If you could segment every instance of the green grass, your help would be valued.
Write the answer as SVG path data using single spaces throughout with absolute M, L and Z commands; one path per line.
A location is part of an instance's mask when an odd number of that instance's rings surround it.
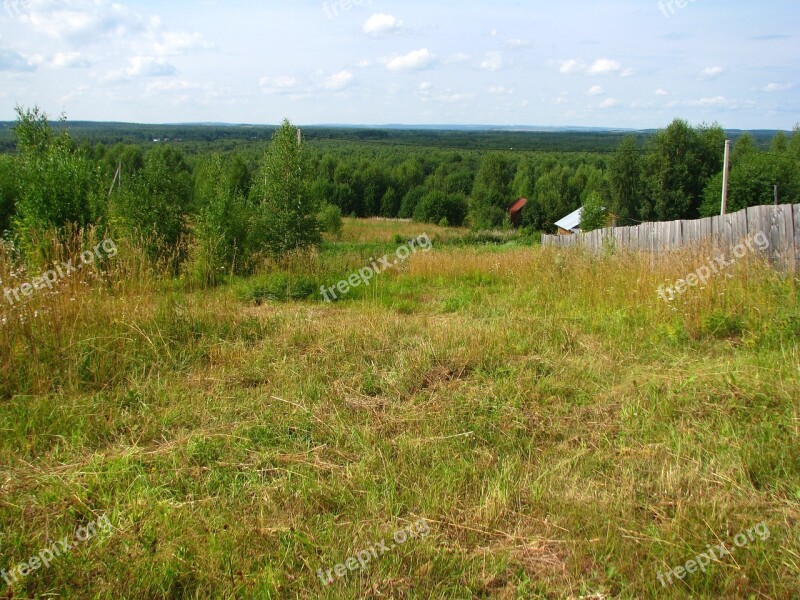
M 0 597 L 139 598 L 792 598 L 800 596 L 800 448 L 798 434 L 800 314 L 793 282 L 756 263 L 743 264 L 667 306 L 655 293 L 659 284 L 695 270 L 697 259 L 686 253 L 652 265 L 648 258 L 622 254 L 598 257 L 537 248 L 441 245 L 331 304 L 295 291 L 308 283 L 332 285 L 378 254 L 394 252 L 395 225 L 386 225 L 380 238 L 331 241 L 318 255 L 292 258 L 267 273 L 207 292 L 174 286 L 86 288 L 79 297 L 22 324 L 13 321 L 0 331 L 0 569 L 14 566 L 90 520 L 107 514 L 114 527 L 7 590 L 0 578 Z M 422 518 L 430 523 L 430 536 L 414 539 L 327 587 L 315 576 Z M 655 577 L 763 521 L 772 533 L 667 589 Z

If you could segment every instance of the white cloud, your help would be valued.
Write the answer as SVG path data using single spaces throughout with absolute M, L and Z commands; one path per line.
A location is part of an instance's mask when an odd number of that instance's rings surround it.
M 770 83 L 760 90 L 768 93 L 788 91 L 794 87 L 794 85 L 789 83 Z
M 426 81 L 425 82 L 421 82 L 418 88 L 419 90 L 424 92 L 429 90 L 433 87 L 431 83 Z
M 722 107 L 724 108 L 736 106 L 736 100 L 730 100 L 723 96 L 717 96 L 715 97 L 702 98 L 698 100 L 692 100 L 682 103 L 686 106 L 699 107 Z
M 55 68 L 77 68 L 89 66 L 89 61 L 82 57 L 81 52 L 58 52 L 53 58 L 50 65 Z
M 405 55 L 397 56 L 387 61 L 386 64 L 387 69 L 393 71 L 416 70 L 421 70 L 430 67 L 435 60 L 436 56 L 426 48 L 413 51 Z
M 587 91 L 587 95 L 592 96 L 596 96 L 600 95 L 604 93 L 602 86 L 598 85 L 594 85 Z
M 502 68 L 504 64 L 501 52 L 492 51 L 487 53 L 484 60 L 480 64 L 480 68 L 490 71 L 498 71 Z
M 530 46 L 531 42 L 527 40 L 519 38 L 513 38 L 508 40 L 507 39 L 507 44 L 514 47 L 525 47 Z
M 110 72 L 103 78 L 107 81 L 116 81 L 131 80 L 137 78 L 166 77 L 176 75 L 178 72 L 177 68 L 162 58 L 141 56 L 135 56 L 130 59 L 128 68 Z
M 559 71 L 563 74 L 570 74 L 579 71 L 582 67 L 581 63 L 574 59 L 567 59 L 569 60 L 562 61 L 559 65 Z
M 333 91 L 340 91 L 352 84 L 354 77 L 352 73 L 346 70 L 343 70 L 327 78 L 323 84 L 323 88 Z
M 699 78 L 709 80 L 715 79 L 722 75 L 725 71 L 724 67 L 718 66 L 706 67 L 701 73 Z
M 292 76 L 281 76 L 273 78 L 267 76 L 260 79 L 259 84 L 265 94 L 285 93 L 290 92 L 298 85 L 298 80 Z
M 372 15 L 364 24 L 362 29 L 364 33 L 377 37 L 391 33 L 399 32 L 402 28 L 403 22 L 392 15 L 386 14 L 378 13 Z
M 620 75 L 621 78 L 627 78 L 631 77 L 635 74 L 634 70 L 630 68 L 626 68 Z
M 364 59 L 358 62 L 356 65 L 359 68 L 367 68 L 371 66 L 373 63 L 369 60 Z
M 471 59 L 471 55 L 464 53 L 457 53 L 448 57 L 445 61 L 448 64 L 455 64 L 467 62 Z
M 598 106 L 602 109 L 609 109 L 614 107 L 618 105 L 619 104 L 618 100 L 617 100 L 613 98 L 609 98 L 605 100 Z
M 510 95 L 514 93 L 514 90 L 503 86 L 494 86 L 487 89 L 488 93 L 495 95 Z
M 667 91 L 661 88 L 660 88 L 655 91 L 655 95 L 660 96 L 668 96 L 669 94 Z
M 11 50 L 0 48 L 0 72 L 6 71 L 9 72 L 28 72 L 36 70 L 35 64 L 33 64 L 21 55 Z
M 617 72 L 621 69 L 620 63 L 616 61 L 608 59 L 597 59 L 591 66 L 589 69 L 589 74 L 598 75 L 607 74 Z

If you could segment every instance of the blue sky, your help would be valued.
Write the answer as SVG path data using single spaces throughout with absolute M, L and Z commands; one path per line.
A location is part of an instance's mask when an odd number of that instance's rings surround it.
M 336 123 L 477 124 L 646 128 L 666 126 L 676 115 L 695 123 L 716 121 L 728 128 L 790 128 L 800 121 L 800 44 L 796 30 L 800 17 L 800 2 L 785 0 L 762 2 L 733 0 L 543 1 L 326 0 L 262 1 L 177 0 L 168 4 L 147 0 L 0 0 L 0 120 L 13 119 L 15 104 L 38 105 L 54 116 L 64 111 L 70 119 L 148 122 L 195 122 L 276 123 L 286 117 L 298 124 Z

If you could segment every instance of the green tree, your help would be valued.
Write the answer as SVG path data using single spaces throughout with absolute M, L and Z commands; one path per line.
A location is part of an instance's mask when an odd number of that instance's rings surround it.
M 225 273 L 248 273 L 252 267 L 253 241 L 248 235 L 255 210 L 231 180 L 234 173 L 224 165 L 223 159 L 218 155 L 213 155 L 199 164 L 195 171 L 195 199 L 199 209 L 193 231 L 192 257 L 190 271 L 201 285 L 216 285 Z
M 252 188 L 251 196 L 259 208 L 259 223 L 258 232 L 261 237 L 263 248 L 268 254 L 281 255 L 290 251 L 318 244 L 321 240 L 320 227 L 317 217 L 319 207 L 310 193 L 306 176 L 307 166 L 302 144 L 298 144 L 297 130 L 288 120 L 284 120 L 281 126 L 275 133 L 264 159 L 263 170 Z
M 647 187 L 645 199 L 640 208 L 640 219 L 662 221 L 697 217 L 707 182 L 713 175 L 721 170 L 724 145 L 724 132 L 717 126 L 694 129 L 682 120 L 676 119 L 670 126 L 654 135 L 648 144 L 648 151 L 645 161 L 645 176 Z
M 27 110 L 17 106 L 17 122 L 14 129 L 17 139 L 16 180 L 17 201 L 16 208 L 16 229 L 24 241 L 35 231 L 52 227 L 59 228 L 69 225 L 83 227 L 92 222 L 97 211 L 98 191 L 98 172 L 84 152 L 75 147 L 67 131 L 57 134 L 52 128 L 46 114 L 36 108 Z
M 15 176 L 16 170 L 16 163 L 15 158 L 9 155 L 0 155 L 0 235 L 10 229 L 16 208 L 17 189 Z
M 601 228 L 606 226 L 608 212 L 602 198 L 598 192 L 592 192 L 588 197 L 583 207 L 581 218 L 580 227 L 582 231 L 590 231 Z
M 426 194 L 417 205 L 414 212 L 414 219 L 419 222 L 438 223 L 445 218 L 450 226 L 462 226 L 467 213 L 467 202 L 466 197 L 461 194 L 446 194 L 440 191 L 433 191 Z
M 181 151 L 166 145 L 160 145 L 148 151 L 144 158 L 144 166 L 141 171 L 123 179 L 122 185 L 112 195 L 109 212 L 112 224 L 122 233 L 131 236 L 138 242 L 142 243 L 153 262 L 176 270 L 185 257 L 185 245 L 187 230 L 187 219 L 192 206 L 193 193 L 192 173 Z
M 611 197 L 609 209 L 617 218 L 619 226 L 631 225 L 639 214 L 639 204 L 642 200 L 644 188 L 642 174 L 643 174 L 642 159 L 635 136 L 626 136 L 609 162 L 608 177 Z
M 508 209 L 513 199 L 511 186 L 515 175 L 516 165 L 501 153 L 492 153 L 485 156 L 480 165 L 472 191 L 470 206 L 470 215 L 473 227 L 477 229 L 487 229 L 500 226 L 505 222 L 508 216 Z

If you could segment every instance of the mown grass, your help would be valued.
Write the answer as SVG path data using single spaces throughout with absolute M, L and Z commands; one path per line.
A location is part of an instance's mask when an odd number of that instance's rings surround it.
M 315 293 L 303 298 L 255 293 L 294 280 L 331 285 L 404 239 L 421 233 L 405 224 L 383 223 L 380 236 L 346 235 L 312 255 L 292 257 L 260 276 L 204 292 L 173 285 L 122 286 L 111 271 L 90 285 L 68 282 L 71 302 L 56 295 L 34 299 L 24 320 L 10 319 L 0 331 L 0 569 L 13 567 L 85 522 L 107 514 L 115 530 L 98 536 L 57 561 L 0 593 L 3 597 L 140 598 L 792 598 L 800 596 L 800 449 L 798 435 L 800 313 L 793 281 L 750 259 L 668 304 L 657 298 L 656 287 L 692 272 L 706 260 L 689 251 L 662 261 L 619 252 L 596 256 L 517 245 L 460 247 L 444 242 L 331 304 Z M 410 541 L 328 587 L 315 575 L 422 518 L 430 523 L 431 535 Z M 664 589 L 656 574 L 678 566 L 764 521 L 771 537 L 750 543 L 708 569 Z M 131 272 L 121 247 L 116 268 Z

